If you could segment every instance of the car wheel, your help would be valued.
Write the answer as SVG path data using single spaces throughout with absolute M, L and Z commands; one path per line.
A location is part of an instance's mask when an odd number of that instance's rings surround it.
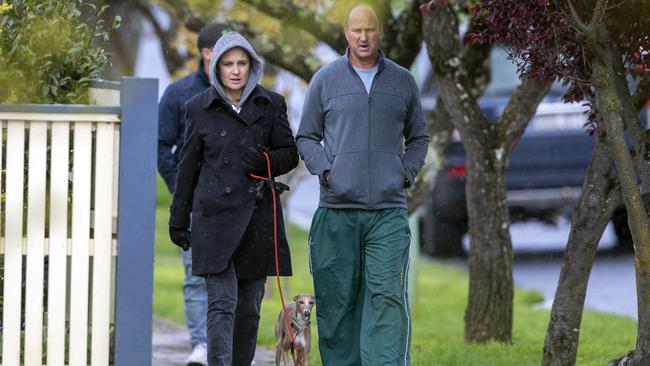
M 459 222 L 449 222 L 443 221 L 434 217 L 432 220 L 431 255 L 437 257 L 456 257 L 463 256 L 465 253 L 462 246 L 462 239 L 463 235 L 467 230 L 466 224 Z
M 626 209 L 624 208 L 615 211 L 612 217 L 612 220 L 616 236 L 617 236 L 617 249 L 628 251 L 633 251 L 633 242 L 631 234 L 629 229 Z

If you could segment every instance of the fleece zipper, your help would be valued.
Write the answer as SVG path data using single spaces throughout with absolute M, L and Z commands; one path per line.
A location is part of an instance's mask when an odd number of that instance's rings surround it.
M 374 203 L 372 199 L 372 172 L 375 170 L 372 157 L 372 145 L 371 141 L 372 137 L 372 125 L 373 117 L 372 112 L 373 92 L 375 85 L 381 74 L 381 68 L 378 68 L 377 72 L 373 78 L 368 96 L 368 166 L 369 170 L 368 175 L 368 203 L 371 209 L 373 207 Z
M 372 171 L 374 171 L 371 148 L 372 126 L 372 100 L 374 87 L 380 76 L 382 70 L 381 59 L 378 64 L 378 68 L 376 73 L 373 78 L 369 92 L 366 92 L 368 100 L 368 147 L 367 151 L 368 157 L 368 205 L 371 210 L 373 207 L 372 194 Z M 363 91 L 366 91 L 365 86 L 360 76 L 354 69 L 351 64 L 348 63 L 348 70 L 355 75 Z

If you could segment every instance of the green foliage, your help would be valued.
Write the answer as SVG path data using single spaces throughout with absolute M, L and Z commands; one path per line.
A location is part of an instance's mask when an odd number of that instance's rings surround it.
M 4 255 L 0 255 L 0 282 L 4 284 Z M 3 298 L 3 289 L 0 289 L 0 309 L 2 309 L 4 305 Z
M 87 91 L 90 80 L 96 78 L 109 61 L 109 54 L 105 51 L 111 31 L 119 27 L 121 17 L 117 16 L 113 18 L 111 25 L 107 27 L 104 19 L 107 15 L 108 5 L 98 5 L 81 0 L 60 1 L 56 0 L 15 0 L 10 4 L 0 3 L 0 86 L 0 103 L 84 103 L 88 101 Z
M 162 317 L 178 323 L 184 323 L 183 283 L 184 275 L 184 271 L 180 254 L 180 249 L 170 241 L 168 231 L 169 210 L 171 202 L 171 195 L 162 179 L 159 175 L 157 178 L 157 197 L 155 243 L 154 274 L 154 294 L 153 311 L 156 316 Z
M 110 322 L 109 331 L 109 365 L 114 365 L 115 333 L 115 324 Z M 44 335 L 42 343 L 42 363 L 47 365 L 47 327 L 43 325 L 43 335 Z M 70 349 L 69 338 L 70 326 L 69 321 L 66 321 L 66 334 L 64 348 L 65 346 L 65 354 L 69 354 L 69 347 Z M 87 344 L 91 345 L 91 336 L 92 328 L 88 328 L 87 339 Z M 25 331 L 21 330 L 21 344 L 25 344 Z M 91 348 L 87 347 L 87 359 L 91 360 Z M 20 359 L 24 361 L 24 348 L 21 348 Z M 3 333 L 0 331 L 0 348 L 2 348 L 2 337 Z M 0 361 L 2 360 L 0 355 Z
M 492 342 L 485 345 L 464 343 L 464 313 L 467 303 L 468 274 L 463 268 L 450 266 L 434 261 L 420 260 L 418 264 L 418 297 L 412 300 L 413 337 L 412 348 L 412 365 L 457 365 L 480 366 L 523 365 L 540 365 L 546 330 L 549 318 L 549 309 L 543 309 L 531 304 L 540 298 L 527 291 L 523 294 L 519 289 L 515 290 L 513 336 L 513 343 L 509 345 Z M 580 332 L 580 342 L 577 365 L 605 365 L 610 360 L 629 350 L 634 348 L 637 322 L 630 318 L 594 312 L 587 310 L 584 315 Z

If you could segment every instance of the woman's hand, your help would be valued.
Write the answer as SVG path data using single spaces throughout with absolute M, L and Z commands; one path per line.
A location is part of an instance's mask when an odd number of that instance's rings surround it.
M 246 172 L 266 177 L 268 173 L 266 159 L 261 150 L 261 148 L 257 149 L 253 147 L 249 147 L 243 154 L 241 162 L 242 166 Z
M 186 229 L 181 229 L 170 226 L 169 231 L 170 238 L 173 243 L 181 248 L 185 251 L 189 250 L 191 246 L 190 243 L 190 231 Z

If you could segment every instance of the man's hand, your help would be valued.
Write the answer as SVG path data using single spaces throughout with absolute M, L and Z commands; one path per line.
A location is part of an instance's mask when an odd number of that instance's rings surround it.
M 249 147 L 243 154 L 241 164 L 245 171 L 253 174 L 266 176 L 268 173 L 266 159 L 262 152 L 260 150 L 253 147 Z
M 322 181 L 324 184 L 329 186 L 330 184 L 331 171 L 329 170 L 325 170 L 322 175 Z
M 191 246 L 190 243 L 190 234 L 189 230 L 185 229 L 181 229 L 169 226 L 169 233 L 171 241 L 185 251 L 189 250 Z

